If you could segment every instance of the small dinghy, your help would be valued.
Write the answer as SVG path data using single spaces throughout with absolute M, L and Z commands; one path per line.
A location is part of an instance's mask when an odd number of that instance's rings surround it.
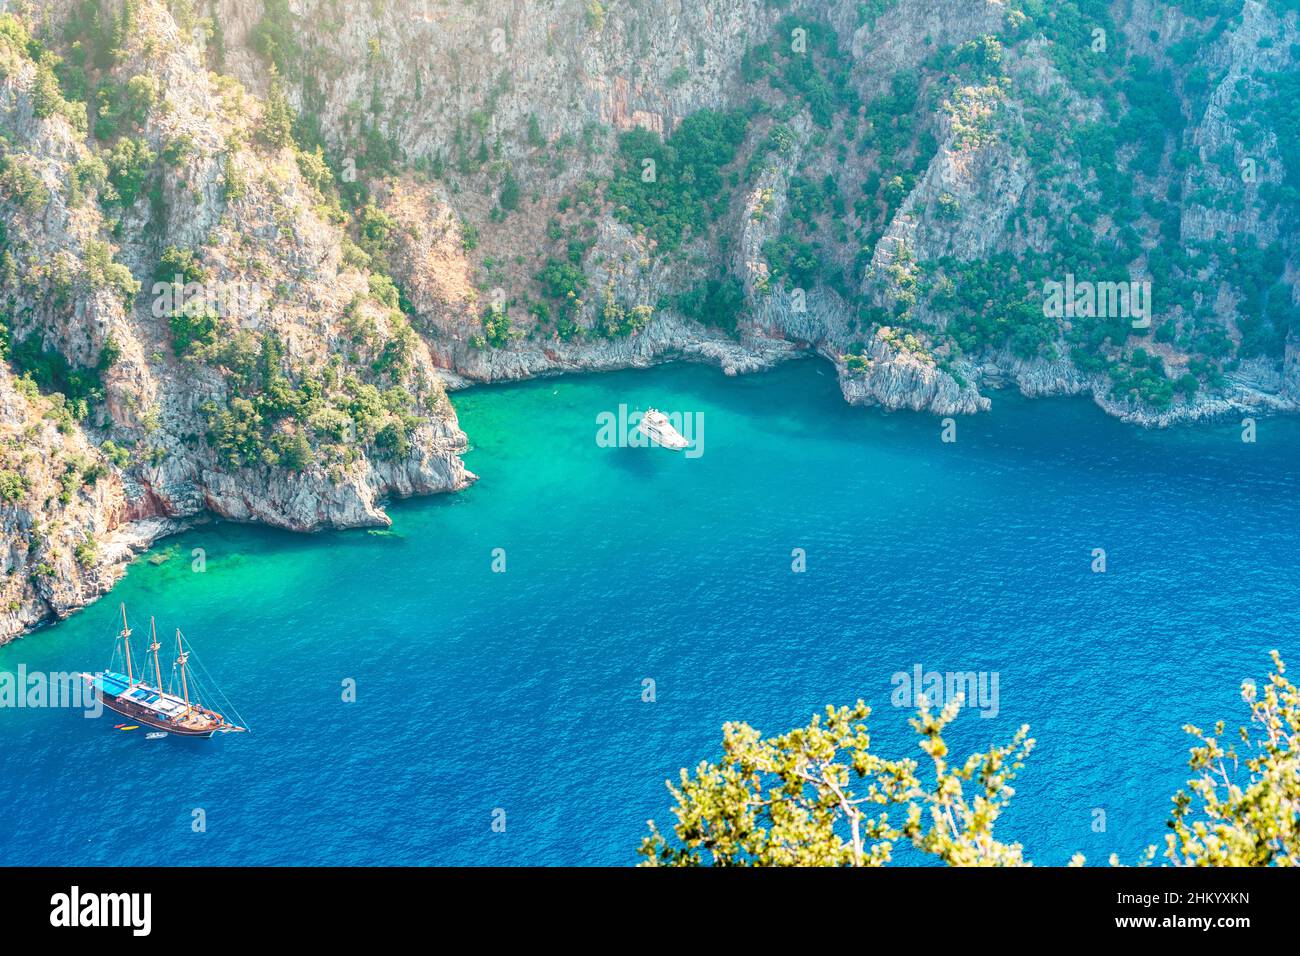
M 152 732 L 147 734 L 146 735 L 146 739 L 160 739 L 165 738 L 168 734 L 161 732 Z

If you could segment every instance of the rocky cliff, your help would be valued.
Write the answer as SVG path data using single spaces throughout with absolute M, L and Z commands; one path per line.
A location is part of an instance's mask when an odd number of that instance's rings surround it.
M 110 587 L 131 552 L 186 521 L 214 515 L 301 530 L 385 523 L 384 498 L 459 489 L 472 479 L 458 458 L 465 444 L 445 388 L 476 382 L 690 359 L 744 373 L 810 351 L 835 364 L 846 401 L 945 414 L 984 412 L 1003 386 L 1034 395 L 1089 393 L 1108 414 L 1154 426 L 1250 410 L 1292 410 L 1300 399 L 1295 243 L 1300 32 L 1293 0 L 704 0 L 534 0 L 506 3 L 403 0 L 12 0 L 0 21 L 0 272 L 6 362 L 0 365 L 0 540 L 7 567 L 0 642 Z
M 459 459 L 465 442 L 427 346 L 412 330 L 391 281 L 340 228 L 341 211 L 321 172 L 300 164 L 289 139 L 267 135 L 268 104 L 206 68 L 202 49 L 162 3 L 46 6 L 5 20 L 0 29 L 0 123 L 5 131 L 3 166 L 5 365 L 0 365 L 0 506 L 6 567 L 0 642 L 52 615 L 62 616 L 112 586 L 130 553 L 193 518 L 213 515 L 300 530 L 388 524 L 383 498 L 461 489 L 471 478 Z M 72 16 L 74 47 L 58 44 Z

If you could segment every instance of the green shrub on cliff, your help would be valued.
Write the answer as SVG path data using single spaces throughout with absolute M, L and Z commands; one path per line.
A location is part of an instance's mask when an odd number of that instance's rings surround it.
M 483 316 L 484 338 L 487 345 L 498 348 L 503 347 L 509 343 L 513 335 L 512 323 L 507 310 L 493 303 L 485 312 Z
M 772 279 L 789 288 L 811 289 L 819 280 L 822 270 L 819 244 L 802 241 L 790 234 L 785 234 L 763 243 L 763 251 Z
M 575 297 L 580 297 L 587 285 L 586 273 L 577 265 L 552 258 L 547 260 L 545 267 L 536 277 L 547 295 L 554 299 L 563 301 Z
M 129 467 L 131 459 L 131 453 L 129 449 L 119 445 L 111 440 L 105 440 L 101 446 L 101 450 L 107 459 L 120 470 L 124 470 Z
M 1111 397 L 1117 399 L 1127 399 L 1137 401 L 1158 410 L 1168 408 L 1172 403 L 1176 385 L 1167 377 L 1162 359 L 1157 355 L 1149 354 L 1141 347 L 1119 361 L 1110 364 L 1108 371 L 1112 384 Z
M 19 373 L 29 378 L 40 391 L 55 399 L 56 409 L 64 410 L 71 419 L 80 420 L 86 418 L 92 405 L 104 399 L 102 374 L 114 361 L 116 348 L 110 340 L 101 352 L 95 367 L 75 366 L 55 348 L 45 348 L 38 333 L 33 333 L 12 344 L 11 360 Z
M 195 347 L 208 346 L 215 343 L 221 324 L 219 316 L 207 309 L 182 309 L 173 313 L 168 320 L 171 333 L 173 350 L 178 357 L 187 357 Z
M 850 76 L 852 60 L 840 50 L 838 34 L 830 24 L 817 17 L 791 14 L 783 18 L 774 30 L 772 39 L 747 51 L 741 63 L 742 77 L 748 82 L 766 81 L 775 89 L 785 94 L 792 102 L 806 106 L 817 126 L 829 128 L 840 111 L 855 112 L 859 104 L 858 95 Z
M 501 183 L 498 200 L 500 208 L 508 213 L 517 209 L 520 197 L 520 187 L 517 179 L 512 171 L 507 171 Z
M 263 9 L 263 15 L 253 29 L 250 38 L 253 47 L 276 67 L 280 73 L 291 76 L 296 75 L 302 56 L 302 49 L 298 40 L 299 32 L 286 0 L 267 0 Z
M 74 556 L 77 562 L 84 568 L 92 567 L 98 557 L 98 543 L 93 536 L 88 536 L 74 547 Z
M 182 285 L 193 283 L 206 283 L 209 277 L 207 272 L 202 266 L 193 250 L 170 246 L 164 250 L 154 271 L 154 281 L 160 283 L 178 283 Z
M 607 284 L 604 294 L 603 306 L 601 311 L 599 331 L 609 338 L 614 338 L 634 334 L 644 328 L 653 316 L 653 308 L 647 305 L 638 305 L 629 309 L 617 300 L 615 289 L 615 283 L 612 278 Z
M 115 142 L 105 158 L 110 181 L 116 191 L 121 207 L 128 208 L 135 204 L 151 168 L 157 157 L 145 140 L 128 137 L 123 137 Z
M 221 462 L 230 467 L 280 467 L 299 472 L 318 462 L 349 463 L 367 447 L 383 458 L 406 454 L 410 437 L 431 406 L 426 395 L 423 407 L 406 388 L 396 383 L 383 388 L 360 377 L 402 377 L 402 359 L 393 352 L 413 345 L 414 334 L 399 311 L 388 316 L 394 332 L 387 338 L 371 336 L 358 345 L 374 357 L 368 364 L 360 363 L 344 375 L 342 358 L 334 355 L 323 370 L 299 365 L 286 358 L 284 347 L 272 333 L 237 332 L 204 346 L 194 345 L 191 357 L 221 368 L 226 377 L 230 397 L 223 402 L 209 401 L 201 408 L 207 422 L 207 440 Z
M 311 444 L 303 430 L 298 430 L 291 436 L 285 436 L 281 438 L 278 452 L 280 465 L 290 471 L 301 472 L 307 469 L 314 461 L 314 454 Z
M 686 117 L 666 142 L 650 130 L 636 129 L 622 134 L 619 143 L 621 165 L 607 188 L 606 197 L 614 206 L 614 214 L 629 225 L 642 230 L 666 252 L 677 248 L 682 241 L 704 231 L 725 206 L 723 169 L 733 162 L 738 147 L 744 139 L 748 122 L 743 113 L 703 109 Z
M 262 431 L 262 420 L 254 404 L 246 398 L 233 397 L 226 408 L 222 409 L 213 402 L 206 402 L 203 409 L 207 417 L 209 427 L 208 440 L 215 449 L 220 460 L 229 465 L 239 467 L 256 464 L 263 461 L 267 450 Z
M 277 70 L 272 66 L 269 88 L 258 132 L 260 141 L 272 149 L 282 149 L 293 143 L 294 113 L 288 102 Z
M 47 206 L 51 198 L 50 193 L 37 173 L 32 169 L 30 160 L 18 154 L 0 155 L 0 193 L 30 214 L 37 214 Z
M 106 288 L 112 291 L 127 308 L 141 289 L 141 283 L 134 278 L 129 269 L 114 260 L 111 248 L 105 243 L 93 240 L 86 243 L 84 257 L 85 276 L 94 288 Z
M 744 289 L 740 281 L 733 276 L 725 275 L 720 277 L 712 277 L 686 291 L 675 299 L 675 305 L 682 315 L 706 325 L 720 328 L 730 332 L 735 332 L 739 318 L 744 308 Z
M 68 204 L 74 208 L 81 206 L 92 190 L 106 201 L 116 198 L 108 179 L 108 169 L 102 158 L 97 155 L 90 155 L 74 164 L 69 177 Z
M 0 470 L 0 501 L 11 504 L 20 501 L 26 493 L 28 485 L 24 476 L 18 472 L 11 470 Z

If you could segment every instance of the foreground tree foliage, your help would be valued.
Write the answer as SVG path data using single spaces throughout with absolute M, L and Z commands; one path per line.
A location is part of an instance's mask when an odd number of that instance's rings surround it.
M 750 865 L 879 866 L 892 861 L 895 847 L 904 843 L 953 866 L 1027 866 L 1020 844 L 1003 842 L 994 835 L 995 824 L 1015 792 L 1011 784 L 1034 745 L 1025 725 L 1005 744 L 952 763 L 942 734 L 961 709 L 957 699 L 935 715 L 922 697 L 912 723 L 928 766 L 910 758 L 890 759 L 871 753 L 867 722 L 871 709 L 861 702 L 813 716 L 809 725 L 766 739 L 745 722 L 724 725 L 723 758 L 717 763 L 702 762 L 692 774 L 683 768 L 679 785 L 667 784 L 676 800 L 672 836 L 665 836 L 653 823 L 638 852 L 650 866 Z M 1295 865 L 1300 846 L 1300 695 L 1284 674 L 1285 666 L 1273 651 L 1274 670 L 1262 692 L 1251 682 L 1243 683 L 1242 696 L 1251 709 L 1251 727 L 1239 728 L 1239 743 L 1224 747 L 1222 721 L 1211 736 L 1192 726 L 1184 728 L 1200 742 L 1191 749 L 1190 767 L 1199 774 L 1175 797 L 1165 855 L 1173 866 Z M 1140 862 L 1150 864 L 1158 851 L 1151 845 Z M 1081 866 L 1085 859 L 1077 854 L 1070 863 Z
M 1190 767 L 1199 774 L 1188 782 L 1189 793 L 1181 790 L 1173 797 L 1174 809 L 1164 855 L 1175 865 L 1210 866 L 1294 866 L 1300 864 L 1300 692 L 1286 677 L 1282 657 L 1273 651 L 1274 670 L 1261 692 L 1252 681 L 1243 683 L 1241 696 L 1250 709 L 1252 727 L 1238 728 L 1238 742 L 1223 744 L 1224 722 L 1217 722 L 1212 736 L 1189 724 L 1184 729 L 1200 743 L 1191 749 Z
M 808 726 L 765 740 L 747 723 L 728 723 L 724 728 L 724 756 L 720 764 L 701 763 L 693 777 L 683 770 L 680 787 L 669 786 L 677 800 L 675 834 L 680 845 L 672 844 L 653 826 L 640 851 L 651 865 L 881 865 L 890 862 L 895 844 L 904 839 L 954 865 L 1022 865 L 1020 845 L 999 843 L 993 836 L 993 824 L 1014 793 L 1010 784 L 1034 744 L 1024 726 L 1007 745 L 973 755 L 960 765 L 950 765 L 943 730 L 957 715 L 961 702 L 952 700 L 937 716 L 923 702 L 912 724 L 933 767 L 934 783 L 923 784 L 916 759 L 886 759 L 871 753 L 866 721 L 871 710 L 860 700 L 854 707 L 828 708 L 824 718 L 815 714 Z

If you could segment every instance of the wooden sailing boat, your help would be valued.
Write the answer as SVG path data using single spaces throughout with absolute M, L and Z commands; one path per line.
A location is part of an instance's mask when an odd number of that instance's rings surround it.
M 160 644 L 153 621 L 151 617 L 151 643 L 148 648 L 154 659 L 156 684 L 151 686 L 146 680 L 137 681 L 130 649 L 131 630 L 128 625 L 125 607 L 121 604 L 122 629 L 118 636 L 122 642 L 126 675 L 110 669 L 98 674 L 82 674 L 83 678 L 95 691 L 106 707 L 143 725 L 180 736 L 209 738 L 217 733 L 244 732 L 248 728 L 228 722 L 221 714 L 201 704 L 197 693 L 191 698 L 192 677 L 188 669 L 190 653 L 185 647 L 180 630 L 176 630 L 178 654 L 175 665 L 179 670 L 181 696 L 177 696 L 164 687 L 159 656 Z

